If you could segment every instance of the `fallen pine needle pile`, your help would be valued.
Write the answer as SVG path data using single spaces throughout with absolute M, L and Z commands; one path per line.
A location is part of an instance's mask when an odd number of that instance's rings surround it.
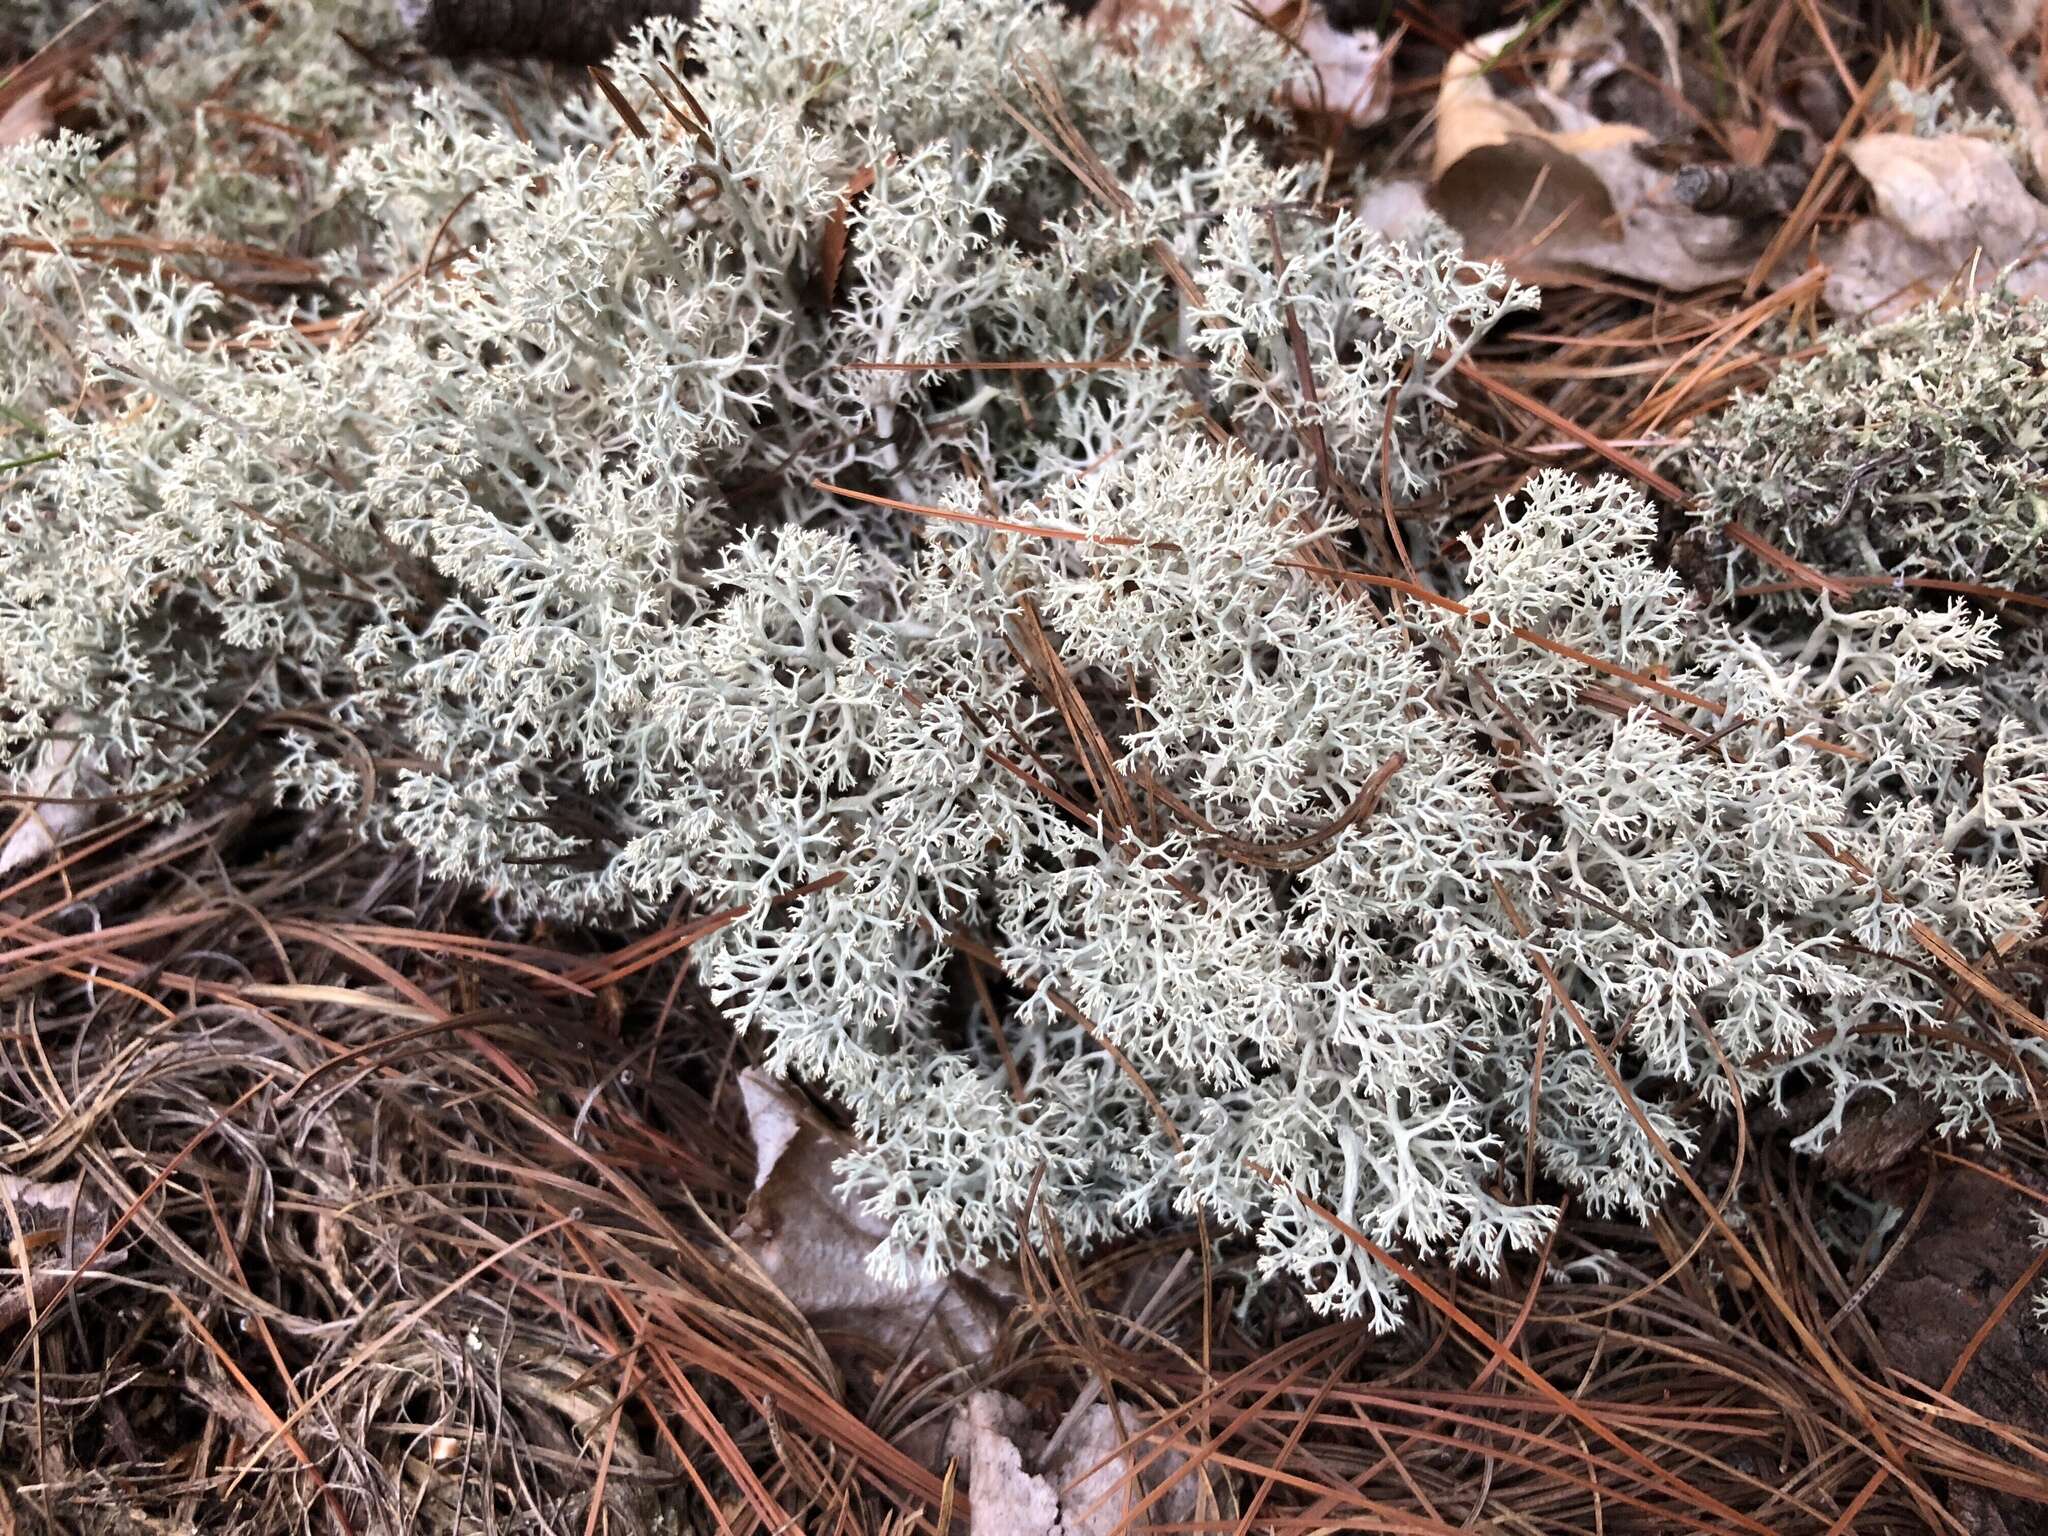
M 118 821 L 10 889 L 0 973 L 0 1123 L 7 1127 L 0 1195 L 15 1276 L 0 1293 L 0 1510 L 15 1531 L 927 1530 L 971 1519 L 966 1468 L 998 1466 L 1010 1436 L 1093 1443 L 1090 1531 L 1152 1516 L 1169 1529 L 1815 1532 L 1948 1529 L 2021 1531 L 2048 1484 L 2028 1307 L 2030 1213 L 2045 1200 L 2042 1149 L 2016 1124 L 1999 1155 L 1928 1152 L 1909 1124 L 1860 1126 L 1830 1169 L 1788 1156 L 1770 1125 L 1727 1125 L 1696 1166 L 1709 1195 L 1754 1213 L 1735 1251 L 1714 1218 L 1680 1204 L 1650 1231 L 1569 1221 L 1543 1263 L 1513 1264 L 1492 1287 L 1437 1270 L 1416 1276 L 1418 1320 L 1389 1340 L 1214 1282 L 1187 1234 L 1130 1243 L 1078 1264 L 1057 1243 L 1022 1269 L 972 1377 L 920 1316 L 879 1349 L 877 1319 L 815 1331 L 725 1234 L 809 1220 L 775 1183 L 754 1183 L 741 1072 L 746 1060 L 672 958 L 616 981 L 618 943 L 514 933 L 392 860 L 334 841 L 278 842 L 288 824 L 203 800 L 172 830 Z M 1908 1210 L 1904 1230 L 1840 1251 L 1859 1216 L 1830 1172 L 1853 1173 Z M 1000 1471 L 977 1473 L 977 1497 L 1012 1497 Z

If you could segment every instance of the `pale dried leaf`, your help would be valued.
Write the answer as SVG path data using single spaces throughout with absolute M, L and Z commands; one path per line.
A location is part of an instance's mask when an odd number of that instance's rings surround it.
M 1304 110 L 1326 112 L 1361 128 L 1383 120 L 1391 100 L 1390 49 L 1376 33 L 1366 29 L 1346 33 L 1333 27 L 1321 7 L 1296 0 L 1249 0 L 1250 6 L 1302 50 L 1312 73 L 1291 83 L 1287 93 L 1288 104 Z
M 972 1503 L 971 1536 L 1115 1536 L 1132 1520 L 1138 1505 L 1186 1464 L 1178 1450 L 1151 1459 L 1140 1473 L 1138 1464 L 1151 1456 L 1151 1445 L 1142 1435 L 1145 1417 L 1126 1407 L 1120 1429 L 1118 1413 L 1103 1403 L 1080 1408 L 1049 1450 L 1019 1402 L 995 1391 L 973 1393 L 956 1413 L 947 1441 L 947 1453 L 963 1466 Z M 1204 1512 L 1196 1481 L 1179 1481 L 1135 1518 L 1169 1528 L 1190 1525 Z
M 758 1193 L 765 1185 L 791 1144 L 804 1128 L 800 1108 L 792 1096 L 759 1073 L 749 1070 L 742 1074 L 740 1082 L 756 1159 L 754 1190 Z
M 1353 205 L 1353 214 L 1360 223 L 1394 242 L 1407 242 L 1420 237 L 1435 217 L 1424 182 L 1412 177 L 1399 177 L 1373 183 L 1358 196 Z
M 1169 1452 L 1149 1461 L 1139 1473 L 1138 1465 L 1151 1455 L 1152 1445 L 1141 1438 L 1128 1445 L 1114 1410 L 1100 1403 L 1084 1410 L 1077 1426 L 1045 1472 L 1059 1490 L 1062 1536 L 1114 1536 L 1124 1529 L 1140 1502 L 1163 1482 L 1171 1481 L 1186 1459 L 1179 1451 Z M 1137 1518 L 1170 1528 L 1190 1525 L 1197 1519 L 1199 1485 L 1193 1477 L 1172 1482 L 1171 1489 Z M 1126 1410 L 1125 1422 L 1135 1437 L 1142 1421 Z
M 55 127 L 55 121 L 47 103 L 51 82 L 46 79 L 35 83 L 17 95 L 0 110 L 0 149 L 38 139 Z
M 0 845 L 0 875 L 38 860 L 54 851 L 59 844 L 89 826 L 94 807 L 74 801 L 89 788 L 81 782 L 80 744 L 74 740 L 54 739 L 43 744 L 33 765 L 10 786 L 11 793 L 25 799 L 9 802 L 0 814 L 0 825 L 10 828 Z
M 1018 1442 L 1025 1417 L 1019 1404 L 1001 1393 L 982 1391 L 970 1395 L 961 1415 L 967 1476 L 972 1508 L 969 1536 L 1059 1536 L 1059 1496 L 1049 1480 L 1025 1471 L 1023 1452 Z
M 1640 160 L 1634 150 L 1649 137 L 1640 127 L 1598 121 L 1551 96 L 1542 101 L 1557 126 L 1545 126 L 1526 106 L 1500 96 L 1489 63 L 1512 33 L 1503 31 L 1468 45 L 1447 64 L 1439 94 L 1433 162 L 1437 209 L 1461 234 L 1471 255 L 1521 264 L 1589 269 L 1685 291 L 1744 275 L 1754 261 L 1754 234 L 1736 221 L 1698 213 L 1670 200 L 1667 178 Z
M 1871 187 L 1879 212 L 1857 223 L 1821 249 L 1829 271 L 1823 298 L 1836 313 L 1884 320 L 1947 292 L 1989 288 L 2010 267 L 2006 282 L 2021 296 L 2048 296 L 2048 207 L 2029 194 L 2004 152 L 1994 143 L 1962 133 L 1923 138 L 1899 132 L 1864 135 L 1846 149 L 1848 158 Z
M 924 1353 L 954 1365 L 976 1362 L 993 1348 L 1011 1282 L 997 1271 L 983 1270 L 900 1287 L 869 1272 L 865 1261 L 886 1237 L 887 1224 L 867 1216 L 837 1194 L 834 1163 L 852 1149 L 849 1140 L 812 1119 L 784 1086 L 750 1069 L 740 1079 L 758 1162 L 754 1195 L 733 1237 L 785 1296 L 821 1332 L 849 1332 L 889 1352 Z
M 76 1273 L 107 1234 L 110 1218 L 106 1205 L 84 1193 L 78 1182 L 45 1182 L 0 1173 L 0 1266 L 5 1272 L 0 1281 L 0 1333 L 31 1316 L 30 1295 L 21 1278 L 24 1267 L 32 1285 L 36 1311 L 52 1303 L 67 1280 Z M 87 1276 L 111 1271 L 127 1258 L 125 1248 L 109 1248 L 94 1259 Z

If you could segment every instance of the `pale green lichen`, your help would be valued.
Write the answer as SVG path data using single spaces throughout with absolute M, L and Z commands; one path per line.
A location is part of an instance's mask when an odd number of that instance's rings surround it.
M 1688 457 L 1691 474 L 1701 488 L 1701 516 L 1713 524 L 1742 521 L 1796 557 L 1837 576 L 1922 576 L 2026 586 L 2048 575 L 2048 304 L 1991 292 L 1953 305 L 1923 307 L 1885 325 L 1840 331 L 1827 338 L 1816 356 L 1790 363 L 1760 392 L 1744 395 L 1699 428 Z
M 10 482 L 0 600 L 0 741 L 22 758 L 62 735 L 130 789 L 178 782 L 223 736 L 288 706 L 277 793 L 349 817 L 521 912 L 641 922 L 686 901 L 709 921 L 695 963 L 770 1062 L 842 1103 L 863 1139 L 843 1172 L 894 1233 L 877 1266 L 970 1264 L 1011 1248 L 1028 1197 L 1084 1244 L 1198 1208 L 1335 1312 L 1392 1321 L 1397 1289 L 1325 1212 L 1379 1242 L 1485 1267 L 1544 1240 L 1554 1208 L 1520 1194 L 1522 1163 L 1594 1210 L 1646 1216 L 1672 1177 L 1637 1115 L 1684 1156 L 1705 1113 L 1799 1079 L 1833 1089 L 1822 1142 L 1854 1093 L 1920 1091 L 1961 1129 L 2019 1087 L 2012 1054 L 1977 1051 L 1939 976 L 1901 961 L 1924 930 L 1973 952 L 2029 916 L 2048 763 L 2016 730 L 1980 775 L 1978 697 L 1961 677 L 1996 651 L 1983 620 L 1898 606 L 1836 616 L 1793 637 L 1728 629 L 1651 560 L 1655 511 L 1624 485 L 1537 476 L 1482 538 L 1445 553 L 1420 522 L 1401 530 L 1437 600 L 1369 594 L 1324 566 L 1371 559 L 1380 494 L 1423 496 L 1450 450 L 1439 385 L 1478 338 L 1535 296 L 1462 257 L 1440 227 L 1397 246 L 1319 198 L 1318 173 L 1280 163 L 1259 132 L 1295 61 L 1226 5 L 1124 54 L 1043 14 L 952 0 L 834 0 L 795 8 L 712 0 L 677 77 L 678 31 L 657 26 L 613 62 L 646 139 L 591 97 L 508 132 L 454 85 L 364 139 L 330 175 L 320 308 L 293 284 L 233 294 L 168 270 L 111 274 L 79 241 L 106 225 L 100 152 L 74 139 L 13 151 L 0 169 L 0 222 L 56 249 L 10 258 L 60 360 L 16 342 L 7 385 L 32 401 L 50 458 Z

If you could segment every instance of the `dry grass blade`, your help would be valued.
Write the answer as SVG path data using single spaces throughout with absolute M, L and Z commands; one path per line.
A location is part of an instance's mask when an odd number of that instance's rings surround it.
M 1685 502 L 1687 496 L 1677 484 L 1587 428 L 1583 428 L 1541 401 L 1493 376 L 1476 364 L 1464 359 L 1455 371 L 1508 405 L 1532 415 L 1546 425 L 1578 441 L 1623 474 L 1672 502 Z
M 874 1531 L 934 1527 L 950 1496 L 957 1530 L 973 1491 L 945 1480 L 945 1458 L 917 1425 L 943 1424 L 964 1384 L 920 1370 L 869 1371 L 854 1340 L 823 1341 L 726 1259 L 719 1228 L 733 1220 L 747 1188 L 744 1143 L 732 1121 L 731 1046 L 714 1018 L 670 1014 L 677 971 L 700 919 L 623 947 L 605 937 L 545 950 L 462 910 L 403 870 L 356 854 L 257 922 L 223 881 L 238 863 L 188 839 L 168 868 L 135 829 L 66 867 L 76 885 L 128 891 L 94 946 L 57 908 L 13 937 L 18 949 L 62 942 L 69 977 L 43 968 L 51 949 L 0 966 L 41 976 L 34 1015 L 0 1052 L 5 1118 L 48 1175 L 99 1168 L 104 1137 L 133 1149 L 155 1173 L 106 1282 L 78 1283 L 44 1309 L 39 1337 L 43 1445 L 66 1447 L 64 1466 L 34 1483 L 81 1507 L 117 1498 L 218 1521 L 218 1529 L 281 1531 L 307 1518 L 362 1534 L 394 1529 L 394 1498 L 421 1501 L 415 1529 L 583 1529 L 681 1514 L 686 1527 Z M 1068 1404 L 1091 1386 L 1118 1404 L 1147 1405 L 1124 1436 L 1135 1520 L 1198 1481 L 1225 1500 L 1211 1529 L 1452 1530 L 1510 1516 L 1532 1531 L 1917 1529 L 1923 1524 L 1912 1489 L 2048 1490 L 2026 1461 L 2026 1438 L 1929 1398 L 1896 1391 L 1856 1328 L 1823 1326 L 1800 1295 L 1847 1297 L 1814 1269 L 1826 1246 L 1782 1241 L 1759 1260 L 1791 1311 L 1727 1277 L 1741 1261 L 1705 1208 L 1675 1233 L 1677 1266 L 1645 1235 L 1567 1226 L 1549 1257 L 1495 1291 L 1388 1256 L 1426 1309 L 1409 1333 L 1380 1343 L 1343 1328 L 1292 1332 L 1260 1312 L 1210 1305 L 1192 1232 L 1056 1260 L 1014 1319 L 987 1377 L 1005 1391 Z M 0 1399 L 0 1441 L 21 1466 L 57 1467 L 26 1436 L 35 1381 L 18 1373 Z M 1737 1152 L 1745 1207 L 1807 1211 L 1769 1182 L 1788 1176 L 1784 1157 Z M 537 1089 L 520 1093 L 450 1025 L 485 1023 L 497 1048 Z M 91 1090 L 53 1097 L 37 1062 L 74 1058 Z M 1950 1363 L 1968 1369 L 1982 1342 L 2011 1327 L 2018 1286 Z M 1545 1284 L 1545 1275 L 1584 1266 L 1596 1241 L 1614 1280 Z M 624 992 L 624 1031 L 564 977 Z M 424 998 L 435 1023 L 365 1006 L 370 983 L 393 1000 Z M 1854 1392 L 1831 1387 L 1800 1332 L 1816 1337 Z M 123 1318 L 137 1285 L 168 1299 L 140 1321 Z M 151 863 L 153 874 L 114 881 L 123 860 Z M 970 938 L 960 944 L 998 975 L 998 958 Z M 126 991 L 89 979 L 119 963 Z

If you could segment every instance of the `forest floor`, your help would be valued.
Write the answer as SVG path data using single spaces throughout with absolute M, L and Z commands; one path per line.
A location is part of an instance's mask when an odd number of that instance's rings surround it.
M 640 935 L 517 926 L 336 825 L 255 805 L 203 782 L 171 825 L 109 807 L 50 856 L 0 878 L 0 1533 L 728 1530 L 732 1533 L 1083 1530 L 1909 1533 L 2015 1536 L 2048 1530 L 2048 1338 L 2033 1318 L 2048 1140 L 2032 1106 L 2008 1114 L 1996 1143 L 1943 1141 L 1917 1104 L 1862 1105 L 1824 1158 L 1793 1153 L 1802 1106 L 1729 1117 L 1704 1138 L 1685 1194 L 1646 1230 L 1569 1213 L 1541 1261 L 1513 1260 L 1494 1281 L 1419 1266 L 1408 1326 L 1386 1337 L 1246 1296 L 1243 1272 L 1180 1229 L 1077 1256 L 1051 1242 L 1012 1273 L 890 1297 L 859 1274 L 867 1233 L 831 1196 L 829 1112 L 771 1089 L 691 975 L 691 919 Z M 1297 152 L 1393 177 L 1396 198 L 1428 196 L 1545 290 L 1541 322 L 1493 338 L 1453 382 L 1467 452 L 1443 480 L 1443 526 L 1463 531 L 1536 466 L 1609 468 L 1658 486 L 1657 460 L 1696 414 L 1755 384 L 1828 318 L 1842 237 L 1888 215 L 1852 146 L 1904 118 L 1892 83 L 2002 110 L 2039 155 L 2048 8 L 1874 0 L 1515 6 L 1338 4 L 1320 33 L 1278 7 L 1346 100 L 1303 103 Z M 0 136 L 66 120 L 120 29 L 0 69 Z M 1965 206 L 1919 269 L 1857 277 L 1942 291 L 1978 255 Z M 1466 41 L 1506 25 L 1513 48 L 1477 103 L 1444 87 Z

